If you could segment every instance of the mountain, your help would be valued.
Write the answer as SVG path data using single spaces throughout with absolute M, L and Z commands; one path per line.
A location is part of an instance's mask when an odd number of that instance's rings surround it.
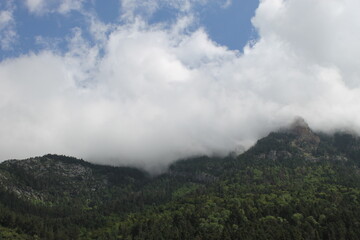
M 57 203 L 64 200 L 64 198 L 71 199 L 81 198 L 85 196 L 90 199 L 95 198 L 100 196 L 104 197 L 105 192 L 113 190 L 113 188 L 119 188 L 134 187 L 138 184 L 146 179 L 147 174 L 139 170 L 130 168 L 119 168 L 108 166 L 95 165 L 84 161 L 69 157 L 48 154 L 42 157 L 38 157 L 25 160 L 11 160 L 3 162 L 0 166 L 0 180 L 5 190 L 12 192 L 24 199 L 35 201 Z
M 260 140 L 246 152 L 238 156 L 230 155 L 226 157 L 199 157 L 177 161 L 169 167 L 168 171 L 158 176 L 152 176 L 140 170 L 132 168 L 96 165 L 70 157 L 55 155 L 47 155 L 24 160 L 9 160 L 0 164 L 0 239 L 209 239 L 358 239 L 360 234 L 360 138 L 353 134 L 341 132 L 330 135 L 313 132 L 303 119 L 298 119 L 291 126 L 272 133 Z

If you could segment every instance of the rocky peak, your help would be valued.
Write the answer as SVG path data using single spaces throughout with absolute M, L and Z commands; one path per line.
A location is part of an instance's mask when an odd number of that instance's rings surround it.
M 295 142 L 294 140 L 295 145 L 302 147 L 310 148 L 314 149 L 318 146 L 320 142 L 320 138 L 312 131 L 304 119 L 300 117 L 297 117 L 287 130 L 287 132 L 295 135 L 296 137 Z
M 311 130 L 306 122 L 303 118 L 299 117 L 297 117 L 290 126 L 289 131 L 295 133 L 297 135 L 301 135 L 306 134 L 310 132 L 311 132 Z

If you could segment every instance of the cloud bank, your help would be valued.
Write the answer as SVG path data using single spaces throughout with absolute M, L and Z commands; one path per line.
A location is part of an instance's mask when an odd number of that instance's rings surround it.
M 21 158 L 48 153 L 66 154 L 101 163 L 138 166 L 151 171 L 162 169 L 176 159 L 203 154 L 224 154 L 242 147 L 248 148 L 259 138 L 274 130 L 289 123 L 297 116 L 303 116 L 315 130 L 327 131 L 350 128 L 360 134 L 360 85 L 359 52 L 360 24 L 355 20 L 360 6 L 358 0 L 320 0 L 315 3 L 309 0 L 262 0 L 252 21 L 259 34 L 259 39 L 245 47 L 243 55 L 213 42 L 202 27 L 190 31 L 193 21 L 191 15 L 181 14 L 175 23 L 168 25 L 151 25 L 139 16 L 126 23 L 116 26 L 107 26 L 94 20 L 90 27 L 97 40 L 93 45 L 82 38 L 82 31 L 77 28 L 69 42 L 69 51 L 62 55 L 50 50 L 6 60 L 0 63 L 0 159 Z

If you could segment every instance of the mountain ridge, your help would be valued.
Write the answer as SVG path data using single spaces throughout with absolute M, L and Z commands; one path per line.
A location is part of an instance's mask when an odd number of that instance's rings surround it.
M 332 135 L 313 132 L 303 119 L 298 119 L 291 126 L 272 133 L 261 139 L 252 147 L 238 156 L 230 155 L 226 157 L 199 157 L 181 160 L 173 163 L 165 173 L 155 176 L 134 168 L 97 165 L 76 158 L 50 154 L 25 160 L 9 160 L 0 164 L 0 211 L 3 215 L 0 219 L 0 227 L 10 234 L 16 235 L 19 239 L 199 239 L 281 239 L 356 239 L 360 232 L 356 230 L 360 225 L 356 219 L 360 212 L 358 205 L 360 197 L 360 137 L 347 133 L 336 133 Z
M 111 184 L 121 184 L 125 185 L 130 183 L 146 181 L 151 181 L 151 179 L 167 175 L 172 176 L 179 176 L 191 178 L 195 180 L 207 182 L 213 182 L 217 177 L 222 168 L 217 166 L 216 161 L 230 161 L 239 157 L 230 155 L 227 157 L 211 157 L 203 156 L 180 160 L 170 165 L 167 171 L 154 177 L 136 167 L 130 167 L 103 165 L 88 162 L 74 157 L 54 154 L 47 154 L 40 157 L 35 157 L 22 160 L 6 160 L 0 164 L 0 183 L 6 190 L 10 189 L 20 196 L 22 194 L 29 198 L 33 198 L 40 201 L 52 199 L 49 197 L 45 197 L 35 191 L 34 188 L 41 188 L 40 184 L 53 184 L 61 190 L 62 185 L 75 186 L 71 189 L 65 189 L 69 195 L 73 195 L 80 194 L 78 188 L 87 189 L 87 195 L 93 191 L 100 191 L 110 187 Z M 323 160 L 348 161 L 349 157 L 338 149 L 347 149 L 347 146 L 359 146 L 354 148 L 356 153 L 349 154 L 359 156 L 360 148 L 360 138 L 352 134 L 339 132 L 332 135 L 328 135 L 323 133 L 316 133 L 312 131 L 304 119 L 298 118 L 289 126 L 278 130 L 259 140 L 249 149 L 239 156 L 253 154 L 256 161 L 275 161 L 279 160 L 284 161 L 294 158 L 302 158 L 307 161 L 315 162 Z M 17 182 L 26 187 L 22 189 L 16 188 L 9 180 L 6 173 L 7 168 L 22 177 Z M 185 163 L 189 161 L 197 161 L 197 164 L 192 164 L 193 169 L 185 168 L 181 169 L 181 163 Z M 336 151 L 328 152 L 330 146 L 324 147 L 324 141 L 327 145 L 330 141 Z M 30 182 L 31 180 L 40 182 L 33 186 Z M 210 168 L 212 173 L 219 172 L 213 175 L 205 171 Z M 193 176 L 194 169 L 198 172 Z M 74 184 L 80 182 L 82 186 Z M 348 141 L 345 144 L 341 141 Z M 197 170 L 196 165 L 199 166 Z

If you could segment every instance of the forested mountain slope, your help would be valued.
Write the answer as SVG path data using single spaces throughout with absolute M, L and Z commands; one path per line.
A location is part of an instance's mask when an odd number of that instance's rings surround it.
M 0 239 L 260 239 L 359 239 L 360 232 L 360 138 L 348 133 L 337 133 L 333 135 L 316 134 L 301 119 L 288 128 L 277 131 L 260 140 L 250 149 L 241 155 L 222 158 L 200 157 L 178 161 L 172 165 L 166 173 L 155 177 L 136 169 L 96 165 L 70 157 L 51 155 L 24 160 L 11 160 L 0 163 Z

